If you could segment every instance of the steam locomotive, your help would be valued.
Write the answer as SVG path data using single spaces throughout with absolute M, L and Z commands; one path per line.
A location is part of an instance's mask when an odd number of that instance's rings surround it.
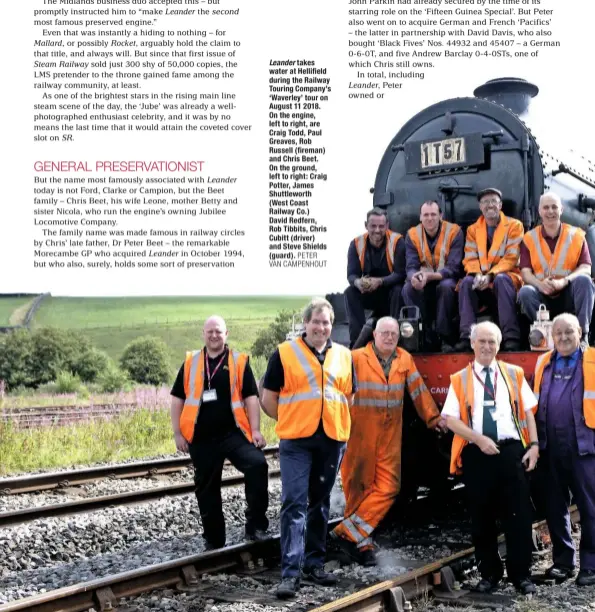
M 372 192 L 374 205 L 387 211 L 390 229 L 404 235 L 409 228 L 419 223 L 419 206 L 426 200 L 436 200 L 441 206 L 445 220 L 459 224 L 464 230 L 480 216 L 476 193 L 487 187 L 498 187 L 503 193 L 503 213 L 522 221 L 526 232 L 537 224 L 539 198 L 544 191 L 555 191 L 564 204 L 563 221 L 585 230 L 591 257 L 595 263 L 595 173 L 592 163 L 569 152 L 566 158 L 551 155 L 539 146 L 529 126 L 531 122 L 530 103 L 540 90 L 533 84 L 521 78 L 502 78 L 489 81 L 474 90 L 474 96 L 441 101 L 423 110 L 409 120 L 392 139 L 381 160 Z M 415 355 L 415 363 L 439 406 L 445 401 L 451 375 L 471 361 L 468 354 L 421 354 Z M 342 293 L 326 296 L 336 309 L 332 340 L 348 345 L 347 321 Z M 406 447 L 425 448 L 424 435 L 413 415 L 404 425 L 417 431 L 416 435 L 404 435 L 403 473 L 407 475 Z M 528 378 L 532 375 L 539 352 L 506 353 L 505 359 L 524 368 Z M 424 452 L 423 471 L 433 459 Z M 441 455 L 447 454 L 449 445 L 445 443 Z M 414 458 L 411 464 L 420 465 Z

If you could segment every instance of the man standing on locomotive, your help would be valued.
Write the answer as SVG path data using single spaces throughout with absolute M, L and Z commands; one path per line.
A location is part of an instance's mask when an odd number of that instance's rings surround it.
M 278 421 L 276 431 L 280 440 L 279 447 L 282 490 L 282 504 L 280 518 L 281 570 L 282 580 L 276 591 L 277 597 L 283 599 L 295 596 L 300 586 L 301 577 L 324 586 L 333 586 L 338 580 L 335 575 L 324 570 L 331 493 L 350 432 L 350 417 L 349 408 L 356 385 L 351 354 L 348 349 L 330 341 L 334 313 L 331 305 L 326 299 L 316 298 L 305 308 L 304 315 L 305 332 L 300 338 L 282 343 L 270 358 L 265 376 L 262 407 L 268 415 Z
M 543 224 L 526 233 L 521 245 L 520 256 L 520 269 L 525 286 L 519 291 L 519 300 L 522 312 L 533 322 L 536 318 L 540 304 L 545 304 L 552 316 L 566 312 L 571 312 L 577 315 L 582 331 L 582 341 L 588 345 L 588 336 L 595 298 L 595 288 L 591 279 L 591 260 L 584 231 L 560 221 L 563 208 L 559 195 L 552 193 L 546 193 L 541 196 L 539 204 L 539 214 Z
M 420 208 L 420 224 L 408 231 L 405 243 L 406 247 L 406 266 L 407 280 L 403 292 L 403 301 L 405 306 L 418 306 L 427 331 L 435 321 L 435 329 L 441 340 L 443 352 L 452 352 L 453 322 L 457 313 L 457 299 L 456 290 L 457 282 L 462 274 L 462 265 L 464 242 L 463 234 L 459 226 L 442 220 L 442 212 L 438 203 L 434 201 L 426 201 Z
M 495 301 L 497 306 L 498 318 L 503 338 L 502 349 L 506 351 L 520 350 L 521 333 L 516 311 L 517 293 L 522 284 L 518 265 L 520 244 L 523 238 L 523 227 L 520 221 L 507 217 L 501 212 L 502 204 L 502 193 L 496 188 L 487 188 L 480 191 L 477 195 L 482 216 L 473 224 L 467 230 L 463 263 L 466 274 L 459 286 L 460 340 L 454 348 L 459 352 L 471 350 L 469 339 L 471 326 L 475 323 L 481 306 L 488 306 Z
M 350 347 L 354 347 L 365 324 L 365 309 L 373 310 L 375 318 L 387 315 L 398 318 L 403 285 L 405 281 L 405 245 L 401 235 L 389 230 L 387 213 L 383 209 L 375 208 L 367 212 L 366 233 L 354 239 L 349 246 L 348 255 L 347 275 L 349 286 L 345 292 L 345 304 L 349 321 Z
M 225 322 L 220 316 L 213 316 L 205 321 L 203 332 L 205 347 L 199 351 L 188 352 L 171 391 L 171 417 L 177 450 L 190 453 L 195 471 L 196 495 L 200 511 L 207 550 L 225 546 L 225 523 L 222 510 L 221 487 L 222 470 L 225 459 L 229 459 L 235 468 L 244 474 L 246 499 L 246 539 L 258 541 L 267 537 L 268 520 L 266 516 L 268 505 L 268 466 L 262 450 L 266 442 L 260 431 L 260 409 L 256 382 L 247 355 L 230 349 L 226 343 L 228 333 Z
M 506 567 L 509 578 L 523 594 L 535 593 L 535 588 L 530 579 L 530 570 L 532 554 L 532 509 L 527 472 L 534 469 L 539 455 L 536 426 L 533 414 L 537 401 L 525 379 L 522 368 L 496 360 L 502 336 L 498 327 L 489 321 L 473 326 L 470 337 L 475 359 L 473 363 L 451 376 L 451 383 L 442 413 L 448 427 L 454 434 L 451 455 L 451 473 L 461 473 L 465 484 L 471 521 L 472 536 L 478 568 L 482 578 L 475 590 L 486 593 L 496 588 L 503 575 L 502 563 L 498 550 L 497 514 L 501 512 L 507 547 Z
M 406 386 L 421 419 L 431 428 L 441 425 L 440 414 L 409 353 L 397 346 L 399 335 L 399 323 L 391 317 L 379 318 L 374 333 L 374 341 L 352 353 L 358 384 L 351 413 L 352 424 L 351 433 L 341 468 L 342 482 L 346 498 L 345 519 L 334 529 L 335 543 L 350 560 L 369 566 L 376 565 L 372 533 L 390 509 L 400 489 L 401 445 L 403 418 L 403 400 Z
M 576 581 L 578 586 L 595 586 L 595 348 L 586 348 L 583 353 L 580 346 L 582 330 L 578 320 L 574 315 L 563 313 L 554 318 L 553 327 L 554 350 L 541 355 L 536 365 L 534 384 L 539 403 L 536 418 L 541 451 L 543 455 L 540 473 L 545 478 L 546 516 L 553 549 L 553 564 L 546 572 L 547 576 L 562 581 L 575 574 L 575 549 L 570 527 L 569 503 L 570 493 L 579 510 L 581 522 L 580 557 L 580 571 Z

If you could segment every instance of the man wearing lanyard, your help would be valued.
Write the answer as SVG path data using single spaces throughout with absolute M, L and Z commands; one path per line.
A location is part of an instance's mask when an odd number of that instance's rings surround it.
M 580 349 L 582 326 L 576 316 L 564 313 L 554 318 L 552 331 L 555 349 L 542 355 L 537 362 L 534 381 L 535 391 L 540 400 L 536 416 L 540 447 L 544 457 L 539 472 L 545 480 L 546 516 L 553 549 L 553 565 L 545 573 L 550 577 L 562 582 L 575 574 L 575 548 L 570 529 L 569 503 L 570 493 L 579 510 L 581 520 L 580 571 L 576 581 L 578 586 L 595 586 L 595 348 Z
M 244 474 L 246 501 L 246 538 L 252 540 L 265 539 L 268 526 L 266 514 L 268 506 L 268 466 L 262 450 L 266 442 L 260 431 L 260 411 L 256 382 L 246 355 L 230 349 L 226 343 L 228 333 L 225 322 L 220 316 L 212 316 L 205 323 L 203 332 L 205 347 L 199 351 L 189 352 L 172 388 L 171 415 L 177 450 L 189 452 L 195 469 L 196 494 L 202 521 L 207 550 L 225 546 L 225 524 L 222 509 L 221 480 L 224 461 L 228 459 L 236 469 Z
M 502 563 L 498 551 L 496 518 L 501 515 L 506 539 L 507 552 L 506 565 L 508 576 L 522 594 L 535 593 L 535 588 L 530 579 L 530 569 L 532 553 L 532 510 L 527 472 L 534 469 L 539 455 L 536 426 L 533 414 L 537 401 L 525 379 L 522 368 L 496 360 L 502 337 L 499 328 L 492 323 L 485 322 L 472 326 L 470 340 L 475 356 L 474 362 L 452 376 L 449 390 L 442 413 L 448 427 L 455 434 L 451 454 L 451 473 L 462 473 L 467 493 L 475 555 L 482 578 L 476 588 L 480 592 L 488 592 L 497 586 L 503 575 Z

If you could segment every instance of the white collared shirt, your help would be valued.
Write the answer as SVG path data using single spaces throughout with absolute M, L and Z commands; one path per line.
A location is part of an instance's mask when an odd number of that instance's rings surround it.
M 511 439 L 520 439 L 519 434 L 513 420 L 509 392 L 501 371 L 498 370 L 495 402 L 496 406 L 494 417 L 497 423 L 498 435 L 498 440 Z M 472 429 L 480 434 L 483 432 L 484 388 L 473 375 L 474 393 L 473 418 Z M 458 398 L 451 384 L 441 415 L 458 419 L 461 418 Z M 525 411 L 532 410 L 537 406 L 537 400 L 526 380 L 524 380 L 520 391 Z M 473 370 L 484 384 L 486 375 L 483 365 L 474 360 Z M 495 360 L 489 365 L 490 377 L 493 387 L 495 380 L 497 364 Z

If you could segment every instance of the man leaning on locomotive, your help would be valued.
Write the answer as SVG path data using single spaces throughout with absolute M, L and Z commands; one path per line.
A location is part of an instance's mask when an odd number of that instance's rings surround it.
M 398 247 L 405 242 L 405 262 L 397 249 L 393 258 L 386 256 L 392 278 L 406 279 L 402 294 L 400 283 L 390 298 L 377 293 L 374 310 L 396 317 L 401 305 L 418 307 L 426 331 L 425 350 L 434 350 L 435 339 L 430 334 L 432 325 L 441 340 L 441 352 L 471 352 L 470 329 L 485 314 L 495 314 L 502 332 L 502 351 L 519 351 L 522 346 L 521 328 L 518 310 L 531 321 L 535 321 L 540 304 L 544 304 L 552 316 L 565 312 L 576 314 L 581 327 L 581 342 L 587 347 L 591 319 L 595 302 L 595 287 L 591 278 L 591 260 L 584 230 L 561 222 L 563 206 L 558 195 L 548 192 L 541 196 L 538 210 L 541 224 L 525 234 L 521 222 L 502 213 L 503 194 L 498 188 L 489 187 L 477 192 L 480 218 L 467 228 L 463 251 L 462 231 L 457 225 L 443 221 L 440 205 L 432 201 L 423 202 L 420 211 L 420 224 L 409 229 L 404 242 L 400 234 L 389 231 L 386 213 L 379 209 L 370 210 L 367 226 L 369 232 L 353 240 L 350 247 L 348 273 L 349 288 L 345 294 L 352 346 L 364 322 L 364 307 L 373 307 L 356 290 L 371 277 L 389 272 L 375 273 L 368 261 L 373 249 L 383 257 L 385 248 L 387 253 L 392 254 L 388 246 L 390 236 Z M 454 345 L 451 334 L 458 311 L 459 339 Z M 379 228 L 369 221 L 381 220 Z M 380 307 L 379 300 L 384 300 L 384 307 Z M 368 241 L 372 248 L 366 250 Z M 357 297 L 358 309 L 354 306 Z

